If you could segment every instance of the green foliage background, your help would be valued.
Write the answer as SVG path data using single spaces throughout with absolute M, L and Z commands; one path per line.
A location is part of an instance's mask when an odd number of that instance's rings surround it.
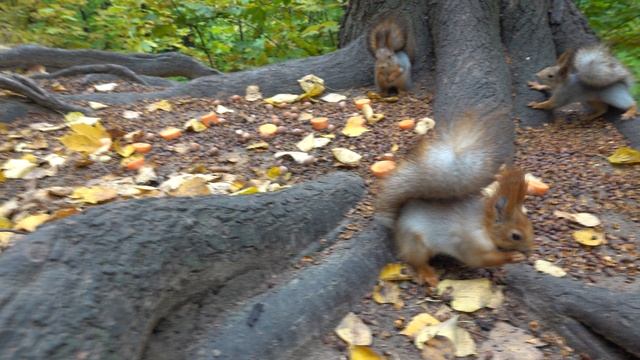
M 334 50 L 337 44 L 337 34 L 345 0 L 282 0 L 264 1 L 230 0 L 0 0 L 0 43 L 11 44 L 35 43 L 62 48 L 88 48 L 119 51 L 152 52 L 179 51 L 197 58 L 220 70 L 231 71 L 258 66 L 286 59 L 317 55 Z
M 347 0 L 285 0 L 263 1 L 237 0 L 0 0 L 0 44 L 38 43 L 44 45 L 65 48 L 90 48 L 117 51 L 154 52 L 179 51 L 197 58 L 222 71 L 241 70 L 287 59 L 323 54 L 335 49 L 340 20 Z M 575 0 L 579 7 L 588 16 L 590 24 L 603 40 L 611 45 L 615 53 L 634 73 L 640 80 L 640 0 Z M 640 95 L 640 85 L 635 87 L 636 96 Z

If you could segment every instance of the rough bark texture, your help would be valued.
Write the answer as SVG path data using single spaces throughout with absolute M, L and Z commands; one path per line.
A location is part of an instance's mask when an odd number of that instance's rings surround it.
M 127 80 L 145 85 L 148 85 L 145 80 L 126 67 L 114 64 L 98 64 L 96 65 L 78 65 L 67 68 L 48 74 L 38 74 L 31 77 L 35 79 L 44 78 L 48 79 L 52 78 L 77 75 L 81 74 L 104 73 L 114 75 L 126 80 Z
M 9 75 L 0 75 L 0 89 L 4 89 L 23 95 L 35 103 L 53 111 L 63 112 L 80 111 L 86 113 L 92 112 L 90 110 L 61 101 L 57 96 L 41 88 L 36 82 L 29 78 L 16 74 Z
M 160 325 L 151 339 L 144 358 L 150 360 L 204 359 L 254 359 L 258 360 L 283 359 L 291 352 L 308 342 L 322 336 L 340 320 L 353 304 L 357 302 L 374 285 L 378 271 L 384 264 L 393 260 L 391 245 L 385 228 L 372 222 L 364 232 L 332 249 L 331 255 L 322 259 L 321 263 L 291 274 L 284 275 L 287 279 L 282 284 L 232 307 L 227 303 L 210 303 L 203 301 L 192 307 L 196 317 L 185 317 L 181 314 Z M 188 324 L 189 329 L 185 331 L 184 324 Z M 301 355 L 299 359 L 307 358 Z
M 205 291 L 214 292 L 225 284 L 254 271 L 263 272 L 263 276 L 241 283 L 245 291 L 255 287 L 271 274 L 283 271 L 291 258 L 329 232 L 341 219 L 345 211 L 354 205 L 363 193 L 363 182 L 356 174 L 334 173 L 315 182 L 304 184 L 278 193 L 244 197 L 165 198 L 116 203 L 90 209 L 82 214 L 45 226 L 17 243 L 0 256 L 0 359 L 138 359 L 145 348 L 148 336 L 159 321 L 177 306 Z M 237 302 L 238 297 L 217 299 L 222 303 Z
M 630 353 L 640 358 L 640 331 L 637 326 L 640 321 L 640 290 L 626 293 L 615 292 L 602 288 L 587 285 L 581 282 L 564 278 L 557 278 L 536 272 L 528 266 L 510 266 L 507 275 L 507 284 L 514 294 L 528 306 L 542 321 L 545 326 L 550 326 L 566 338 L 570 346 L 587 353 L 592 359 L 630 359 Z
M 23 45 L 4 51 L 0 51 L 0 70 L 8 70 L 16 68 L 26 68 L 37 65 L 45 65 L 48 71 L 55 71 L 78 65 L 103 64 L 113 64 L 125 66 L 137 74 L 162 77 L 177 76 L 183 76 L 191 79 L 199 77 L 220 74 L 217 70 L 208 67 L 188 56 L 173 52 L 154 55 L 150 54 L 122 54 L 105 51 L 91 50 L 65 50 L 34 45 Z

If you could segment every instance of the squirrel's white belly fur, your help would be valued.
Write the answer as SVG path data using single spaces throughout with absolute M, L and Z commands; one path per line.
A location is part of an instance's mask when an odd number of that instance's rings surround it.
M 461 260 L 458 255 L 472 242 L 477 249 L 490 250 L 495 249 L 495 246 L 484 229 L 483 218 L 483 201 L 479 197 L 459 200 L 454 203 L 450 201 L 444 203 L 437 201 L 411 200 L 402 209 L 398 222 L 398 227 L 409 233 L 422 234 L 426 246 L 431 249 L 438 249 L 439 253 L 445 254 Z M 469 229 L 477 229 L 470 232 Z

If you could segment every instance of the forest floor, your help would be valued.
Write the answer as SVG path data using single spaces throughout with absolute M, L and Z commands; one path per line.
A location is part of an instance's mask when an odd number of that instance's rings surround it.
M 95 111 L 111 140 L 120 142 L 120 155 L 112 150 L 92 159 L 71 150 L 58 139 L 72 132 L 61 114 L 37 115 L 0 125 L 0 161 L 15 178 L 0 178 L 0 227 L 31 231 L 42 222 L 55 220 L 106 202 L 152 196 L 186 196 L 216 193 L 234 193 L 245 196 L 258 191 L 274 191 L 340 169 L 354 171 L 365 179 L 369 192 L 356 209 L 348 215 L 354 221 L 340 237 L 346 242 L 369 222 L 373 213 L 372 201 L 377 191 L 377 180 L 369 169 L 373 163 L 384 158 L 401 158 L 420 137 L 412 129 L 402 130 L 397 123 L 408 118 L 417 120 L 431 115 L 430 95 L 424 92 L 402 97 L 395 103 L 373 102 L 374 112 L 384 114 L 384 119 L 374 124 L 364 124 L 368 131 L 353 137 L 343 135 L 346 119 L 359 113 L 353 103 L 354 96 L 364 96 L 364 89 L 353 90 L 341 103 L 305 102 L 276 108 L 261 101 L 250 102 L 239 96 L 219 100 L 190 98 L 174 99 L 158 104 L 165 109 L 152 110 L 149 106 L 160 100 L 106 107 Z M 628 145 L 622 135 L 610 124 L 602 120 L 581 122 L 571 113 L 567 118 L 537 129 L 517 129 L 516 163 L 552 187 L 543 196 L 529 196 L 525 205 L 534 225 L 536 248 L 527 261 L 546 260 L 561 268 L 571 277 L 590 283 L 623 289 L 633 285 L 639 270 L 640 180 L 635 167 L 611 165 L 606 159 L 617 149 Z M 528 316 L 520 305 L 512 301 L 506 288 L 505 300 L 496 308 L 460 314 L 459 325 L 470 333 L 478 348 L 478 358 L 509 359 L 526 350 L 531 358 L 581 358 L 562 339 Z M 371 292 L 351 310 L 361 318 L 373 334 L 372 349 L 390 359 L 423 359 L 411 339 L 399 333 L 415 315 L 426 312 L 443 321 L 457 313 L 450 305 L 451 298 L 409 281 L 398 281 L 401 304 L 379 304 Z M 501 285 L 501 270 L 471 270 L 447 260 L 438 261 L 442 279 L 488 278 L 496 285 Z M 572 234 L 587 227 L 555 215 L 556 211 L 594 214 L 603 223 L 596 227 L 593 247 L 578 243 Z M 217 110 L 222 121 L 198 132 L 185 130 L 177 139 L 166 140 L 158 134 L 167 127 L 183 128 L 187 121 Z M 348 358 L 347 345 L 331 331 L 322 340 L 322 346 L 314 350 L 316 358 Z M 120 163 L 132 152 L 127 145 L 134 142 L 148 143 L 153 147 L 145 156 L 145 170 L 129 170 Z M 300 151 L 300 142 L 312 133 L 326 145 L 305 151 L 314 158 L 297 163 L 287 156 L 275 158 L 277 151 Z M 93 87 L 71 78 L 39 82 L 48 89 L 77 94 L 96 91 Z M 362 156 L 357 164 L 347 165 L 338 161 L 332 151 L 336 148 L 346 148 Z M 260 137 L 258 127 L 268 123 L 280 126 L 278 133 L 271 137 Z M 313 130 L 310 117 L 327 117 L 331 126 L 324 130 Z M 0 249 L 20 240 L 19 234 L 0 233 Z M 116 92 L 149 90 L 117 80 Z M 510 326 L 520 327 L 520 347 L 503 343 L 505 338 L 517 338 Z M 306 257 L 292 267 L 312 266 L 317 259 Z M 27 160 L 8 165 L 10 159 Z M 499 328 L 506 332 L 496 334 L 490 331 Z

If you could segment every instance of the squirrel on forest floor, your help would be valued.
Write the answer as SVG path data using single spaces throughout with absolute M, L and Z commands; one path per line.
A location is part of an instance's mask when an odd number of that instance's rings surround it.
M 430 142 L 423 139 L 412 152 L 385 181 L 377 199 L 377 217 L 385 226 L 393 228 L 394 235 L 399 257 L 414 268 L 419 283 L 426 282 L 435 287 L 439 278 L 428 262 L 436 254 L 449 255 L 472 267 L 491 267 L 524 260 L 533 243 L 533 228 L 522 208 L 527 188 L 523 172 L 511 166 L 503 166 L 510 156 L 512 148 L 508 115 L 499 113 L 479 117 L 470 113 L 456 118 Z M 482 190 L 497 178 L 498 187 L 492 195 L 482 196 Z
M 374 21 L 368 32 L 368 49 L 375 59 L 375 67 L 374 74 L 376 86 L 384 96 L 393 95 L 409 90 L 412 86 L 411 71 L 411 66 L 414 60 L 415 41 L 410 22 L 399 15 L 394 13 L 385 13 L 381 17 Z
M 622 119 L 631 119 L 636 115 L 637 107 L 630 91 L 633 81 L 631 73 L 614 57 L 610 53 L 606 46 L 602 45 L 581 48 L 576 51 L 568 50 L 559 57 L 556 64 L 540 71 L 536 75 L 540 82 L 528 82 L 531 89 L 542 91 L 551 91 L 551 96 L 547 101 L 529 103 L 528 105 L 535 109 L 551 110 L 572 103 L 581 102 L 591 107 L 595 111 L 584 120 L 591 120 L 601 116 L 607 111 L 609 105 L 627 111 L 622 114 Z

